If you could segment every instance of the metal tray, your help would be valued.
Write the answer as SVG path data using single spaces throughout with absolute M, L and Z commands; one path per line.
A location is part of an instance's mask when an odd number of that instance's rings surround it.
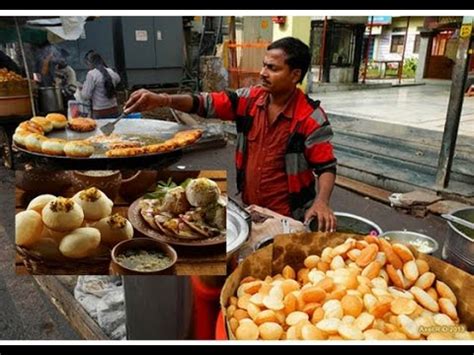
M 189 246 L 208 246 L 221 244 L 226 243 L 226 236 L 221 236 L 201 239 L 193 240 L 185 240 L 180 238 L 176 238 L 168 236 L 162 234 L 158 231 L 150 227 L 148 223 L 142 218 L 140 211 L 139 203 L 142 198 L 139 198 L 130 205 L 128 212 L 128 218 L 133 227 L 144 235 L 172 245 Z

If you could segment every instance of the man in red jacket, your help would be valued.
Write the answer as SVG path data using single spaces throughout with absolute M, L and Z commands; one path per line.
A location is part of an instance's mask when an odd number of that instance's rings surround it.
M 252 87 L 239 89 L 234 92 L 203 93 L 196 95 L 176 95 L 158 94 L 142 89 L 134 92 L 125 105 L 125 112 L 142 111 L 164 106 L 187 112 L 196 113 L 204 117 L 217 117 L 222 119 L 235 121 L 238 135 L 236 156 L 237 182 L 243 201 L 248 204 L 256 204 L 294 218 L 306 221 L 313 217 L 317 218 L 320 231 L 335 231 L 336 220 L 329 203 L 336 177 L 336 161 L 330 141 L 333 134 L 326 114 L 319 105 L 319 101 L 313 101 L 296 86 L 302 82 L 310 64 L 311 58 L 308 46 L 296 38 L 288 37 L 276 41 L 268 46 L 260 73 L 261 85 Z M 315 174 L 317 178 L 317 194 L 316 194 Z

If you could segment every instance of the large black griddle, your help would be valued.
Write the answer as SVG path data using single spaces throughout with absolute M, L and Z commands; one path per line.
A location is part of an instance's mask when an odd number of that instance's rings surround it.
M 49 155 L 41 153 L 31 152 L 14 144 L 12 145 L 17 152 L 17 159 L 19 164 L 27 164 L 39 168 L 80 169 L 114 169 L 127 167 L 128 168 L 160 168 L 168 166 L 178 161 L 182 154 L 182 147 L 168 152 L 153 153 L 127 157 L 107 157 L 104 150 L 95 151 L 92 156 L 85 158 L 80 158 L 61 156 Z M 146 137 L 146 144 L 151 144 L 160 143 L 167 139 L 171 138 L 177 131 L 191 129 L 173 122 L 159 120 L 145 119 L 123 119 L 116 124 L 114 134 L 124 135 L 128 137 L 133 136 Z M 76 132 L 68 129 L 64 130 L 54 130 L 46 135 L 50 138 L 57 138 L 69 140 L 82 140 L 94 136 L 102 134 L 100 127 L 114 120 L 112 119 L 101 119 L 96 121 L 98 126 L 94 131 L 88 132 Z

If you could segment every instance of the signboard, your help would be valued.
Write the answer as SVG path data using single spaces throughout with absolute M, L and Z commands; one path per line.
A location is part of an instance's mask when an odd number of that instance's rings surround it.
M 461 26 L 460 33 L 460 38 L 464 39 L 465 38 L 469 38 L 471 35 L 472 29 L 472 25 L 470 24 L 464 24 Z
M 146 30 L 136 30 L 135 33 L 135 37 L 136 41 L 148 41 L 148 34 Z
M 392 17 L 390 16 L 373 16 L 373 22 L 371 16 L 369 16 L 368 19 L 368 25 L 372 24 L 370 23 L 372 22 L 374 26 L 388 25 L 391 24 L 392 20 Z
M 453 16 L 449 17 L 445 16 L 444 17 L 440 16 L 442 17 L 425 17 L 424 24 L 424 28 L 429 29 L 437 29 L 438 27 L 445 26 L 457 27 L 461 21 L 462 17 L 457 16 Z
M 375 25 L 371 27 L 373 28 L 372 29 L 371 34 L 374 35 L 381 35 L 382 33 L 382 26 Z M 365 33 L 366 36 L 370 35 L 369 34 L 370 29 L 370 25 L 368 26 L 366 26 Z

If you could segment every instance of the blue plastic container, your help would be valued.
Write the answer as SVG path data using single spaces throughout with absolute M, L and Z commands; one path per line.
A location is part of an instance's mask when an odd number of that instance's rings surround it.
M 139 112 L 133 112 L 135 113 L 131 113 L 126 116 L 127 119 L 140 119 L 142 118 L 142 114 Z

